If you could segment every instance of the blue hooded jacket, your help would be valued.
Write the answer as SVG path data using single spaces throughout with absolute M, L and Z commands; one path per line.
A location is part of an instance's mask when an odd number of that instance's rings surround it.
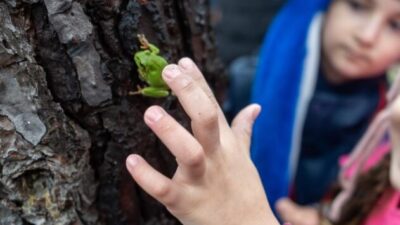
M 323 17 L 323 13 L 328 7 L 330 0 L 290 0 L 277 16 L 266 36 L 260 54 L 259 62 L 253 86 L 252 101 L 262 106 L 262 111 L 254 125 L 251 150 L 252 158 L 259 172 L 271 205 L 274 206 L 277 199 L 288 195 L 296 167 L 299 150 L 299 143 L 307 105 L 313 93 L 319 66 L 320 43 L 320 34 Z

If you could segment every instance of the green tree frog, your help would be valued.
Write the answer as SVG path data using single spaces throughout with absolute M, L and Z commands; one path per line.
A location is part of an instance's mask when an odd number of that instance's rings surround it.
M 162 56 L 158 55 L 160 51 L 156 46 L 148 42 L 148 41 L 143 34 L 138 34 L 138 38 L 141 45 L 141 50 L 135 53 L 134 60 L 137 66 L 140 79 L 149 85 L 143 88 L 139 87 L 137 91 L 131 94 L 141 94 L 145 96 L 152 97 L 165 97 L 169 95 L 169 88 L 163 80 L 161 76 L 162 71 L 168 63 Z

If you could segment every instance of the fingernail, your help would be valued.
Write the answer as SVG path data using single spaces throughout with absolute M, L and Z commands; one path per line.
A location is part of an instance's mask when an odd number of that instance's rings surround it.
M 180 65 L 183 69 L 188 70 L 192 69 L 193 67 L 193 63 L 191 59 L 187 58 L 182 58 L 179 62 L 179 67 Z
M 145 117 L 148 121 L 153 123 L 158 121 L 163 117 L 163 113 L 160 109 L 156 107 L 154 107 L 150 108 L 145 114 Z
M 128 163 L 130 167 L 134 167 L 138 164 L 139 160 L 137 155 L 130 155 L 127 160 L 127 164 Z
M 173 80 L 175 78 L 181 73 L 177 65 L 170 65 L 166 67 L 163 73 L 164 77 L 165 78 L 169 80 Z

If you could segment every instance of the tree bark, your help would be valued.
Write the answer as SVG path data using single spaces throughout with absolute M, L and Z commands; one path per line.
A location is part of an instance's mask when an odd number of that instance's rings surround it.
M 135 91 L 137 85 L 144 85 L 139 79 L 132 55 L 139 50 L 137 34 L 144 33 L 151 43 L 156 44 L 169 62 L 175 62 L 183 56 L 191 57 L 200 67 L 211 85 L 221 99 L 225 82 L 222 76 L 222 67 L 215 54 L 214 38 L 209 25 L 208 2 L 203 0 L 2 0 L 0 6 L 0 224 L 69 224 L 131 224 L 180 224 L 162 206 L 144 192 L 132 181 L 125 168 L 125 158 L 131 153 L 141 154 L 156 168 L 168 176 L 172 175 L 176 167 L 175 160 L 160 142 L 145 125 L 142 118 L 146 108 L 153 104 L 161 105 L 187 128 L 190 122 L 174 96 L 158 99 L 129 95 L 129 91 Z

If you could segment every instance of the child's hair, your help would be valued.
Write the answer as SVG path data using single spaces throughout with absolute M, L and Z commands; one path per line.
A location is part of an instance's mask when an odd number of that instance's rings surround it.
M 390 187 L 389 173 L 390 163 L 390 154 L 387 154 L 375 167 L 364 173 L 358 177 L 356 181 L 355 190 L 351 196 L 346 202 L 343 206 L 341 215 L 338 221 L 333 224 L 342 225 L 361 224 L 364 219 L 366 218 L 382 195 L 387 188 Z

